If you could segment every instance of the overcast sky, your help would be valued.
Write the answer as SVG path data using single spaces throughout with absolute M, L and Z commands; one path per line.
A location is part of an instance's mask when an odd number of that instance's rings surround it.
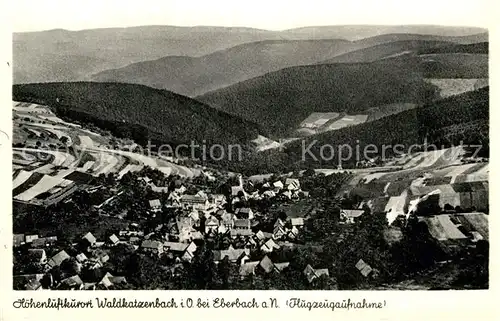
M 142 0 L 138 1 L 118 0 L 15 0 L 10 2 L 12 7 L 11 24 L 15 32 L 45 30 L 59 28 L 74 30 L 95 28 L 122 27 L 144 25 L 167 25 L 190 26 L 200 25 L 223 26 L 241 26 L 275 30 L 279 30 L 307 26 L 313 26 L 347 24 L 442 24 L 487 27 L 492 11 L 487 9 L 488 0 L 364 0 L 296 0 L 231 0 L 227 1 L 217 0 Z

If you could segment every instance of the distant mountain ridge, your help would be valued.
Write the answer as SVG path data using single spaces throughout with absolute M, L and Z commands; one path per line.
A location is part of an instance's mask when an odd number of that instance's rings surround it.
M 136 83 L 146 85 L 151 87 L 170 90 L 191 97 L 199 95 L 262 75 L 266 73 L 289 67 L 313 64 L 331 59 L 335 62 L 335 57 L 346 55 L 357 50 L 369 50 L 374 46 L 386 45 L 383 49 L 384 53 L 392 43 L 407 43 L 409 47 L 415 49 L 459 43 L 469 43 L 470 39 L 466 37 L 453 37 L 412 34 L 388 34 L 355 41 L 350 41 L 338 39 L 296 40 L 267 40 L 239 45 L 207 55 L 198 58 L 190 57 L 181 58 L 177 56 L 165 57 L 157 60 L 140 62 L 122 68 L 103 71 L 92 76 L 92 81 Z
M 125 28 L 108 28 L 74 31 L 59 29 L 37 32 L 13 33 L 14 83 L 91 80 L 91 75 L 106 70 L 120 68 L 135 63 L 160 59 L 169 56 L 180 56 L 199 57 L 243 44 L 268 40 L 294 40 L 341 39 L 354 40 L 361 38 L 377 36 L 385 33 L 404 32 L 448 36 L 471 35 L 485 32 L 485 29 L 464 27 L 415 26 L 335 26 L 304 28 L 280 31 L 273 31 L 241 27 L 232 28 L 199 26 L 195 27 L 153 26 L 141 26 Z M 94 60 L 98 63 L 90 65 L 73 58 L 77 56 L 88 57 L 87 60 Z

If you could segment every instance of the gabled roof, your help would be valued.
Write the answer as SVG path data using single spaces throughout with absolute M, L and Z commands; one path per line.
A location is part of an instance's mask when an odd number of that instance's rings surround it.
M 184 194 L 181 197 L 181 202 L 191 203 L 195 203 L 204 204 L 207 200 L 207 198 L 201 196 Z
M 245 207 L 241 207 L 243 208 L 237 208 L 235 211 L 236 214 L 244 213 L 242 214 L 248 214 L 252 212 L 251 208 Z
M 282 188 L 284 187 L 283 183 L 280 181 L 275 181 L 277 182 L 273 182 L 273 186 L 275 187 Z
M 319 277 L 323 275 L 329 276 L 329 270 L 327 269 L 315 269 L 315 273 L 317 277 Z
M 235 261 L 244 256 L 245 255 L 247 255 L 251 252 L 247 249 L 229 249 L 227 250 L 213 251 L 214 257 L 214 261 L 219 261 L 223 259 L 227 256 L 230 262 L 231 261 Z
M 274 226 L 274 227 L 279 226 L 284 227 L 285 225 L 285 223 L 279 218 L 275 221 Z
M 371 273 L 373 269 L 361 259 L 356 263 L 355 267 L 359 270 L 362 275 L 366 277 L 367 276 Z
M 114 234 L 112 234 L 109 238 L 110 241 L 114 244 L 118 243 L 119 242 L 119 238 Z
M 259 240 L 263 241 L 262 240 L 268 239 L 272 237 L 272 233 L 264 232 L 260 230 L 256 233 L 255 237 L 256 236 Z
M 240 266 L 240 268 L 239 272 L 240 276 L 245 276 L 250 275 L 255 273 L 255 269 L 259 264 L 261 262 L 257 261 L 252 261 L 254 262 L 247 262 Z
M 230 223 L 232 223 L 235 219 L 235 215 L 231 213 L 225 212 L 226 213 L 222 214 L 221 219 L 225 224 Z
M 270 250 L 279 249 L 280 247 L 279 245 L 275 243 L 273 239 L 271 239 L 273 238 L 269 239 L 264 243 L 263 248 L 264 246 L 266 247 Z
M 53 267 L 58 266 L 65 260 L 70 258 L 70 256 L 63 250 L 53 256 L 48 262 L 49 266 Z
M 13 234 L 13 242 L 14 246 L 20 245 L 21 243 L 25 242 L 25 235 L 23 234 Z
M 348 209 L 342 209 L 341 212 L 341 214 L 343 214 L 350 218 L 355 218 L 361 216 L 364 212 L 364 210 Z
M 249 227 L 252 225 L 250 225 L 251 223 L 249 219 L 235 219 L 234 222 L 234 226 L 237 227 Z
M 233 229 L 230 231 L 230 235 L 233 236 L 252 236 L 254 234 L 251 230 L 247 229 Z
M 292 226 L 303 226 L 304 224 L 304 219 L 302 218 L 292 218 L 291 221 Z
M 210 216 L 207 220 L 205 224 L 207 226 L 209 225 L 214 226 L 218 226 L 219 224 L 219 223 L 218 219 L 213 216 Z
M 308 264 L 304 270 L 303 272 L 307 279 L 310 284 L 316 277 L 314 269 Z
M 260 261 L 259 266 L 267 273 L 269 273 L 273 271 L 274 265 L 270 258 L 267 255 Z
M 286 178 L 285 183 L 287 185 L 291 184 L 295 184 L 300 185 L 300 183 L 299 179 L 291 178 Z
M 246 193 L 243 187 L 239 186 L 231 186 L 231 194 L 232 196 L 236 196 L 238 195 L 240 191 L 245 195 L 246 195 Z
M 188 248 L 190 244 L 188 243 L 170 242 L 165 242 L 163 243 L 164 247 L 168 247 L 170 251 L 177 252 L 183 252 Z
M 149 204 L 151 208 L 161 207 L 161 203 L 159 199 L 155 199 L 153 200 L 149 200 Z
M 91 232 L 89 232 L 83 236 L 82 239 L 86 239 L 90 244 L 94 244 L 96 241 L 96 239 Z
M 80 263 L 85 261 L 88 260 L 87 256 L 83 253 L 79 253 L 81 254 L 76 255 L 76 257 L 75 257 L 78 262 L 80 262 Z
M 142 249 L 143 248 L 146 248 L 157 249 L 162 247 L 164 245 L 161 242 L 157 241 L 148 240 L 144 240 L 141 244 Z
M 62 280 L 60 285 L 62 286 L 73 287 L 78 287 L 82 285 L 83 285 L 83 281 L 81 279 L 79 275 L 74 275 L 74 276 L 66 278 L 67 279 Z

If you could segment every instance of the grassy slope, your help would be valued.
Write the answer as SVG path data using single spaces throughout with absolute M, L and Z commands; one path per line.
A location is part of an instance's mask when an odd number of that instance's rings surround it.
M 244 142 L 257 137 L 258 126 L 225 113 L 213 109 L 195 100 L 163 90 L 158 90 L 139 85 L 103 83 L 79 82 L 75 83 L 57 83 L 14 85 L 13 90 L 14 100 L 35 102 L 55 107 L 57 113 L 65 114 L 71 117 L 82 118 L 93 122 L 104 121 L 110 122 L 107 126 L 111 127 L 133 127 L 137 124 L 140 133 L 147 137 L 173 143 L 208 140 L 206 142 Z M 59 103 L 55 102 L 58 97 Z

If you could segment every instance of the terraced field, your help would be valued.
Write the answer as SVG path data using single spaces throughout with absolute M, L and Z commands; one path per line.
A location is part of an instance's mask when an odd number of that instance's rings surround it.
M 166 175 L 175 175 L 191 177 L 201 174 L 199 170 L 190 169 L 173 163 L 155 156 L 148 156 L 128 151 L 109 149 L 102 147 L 110 145 L 110 137 L 105 137 L 74 124 L 65 122 L 51 112 L 50 108 L 36 104 L 13 102 L 14 126 L 14 138 L 17 145 L 13 149 L 13 196 L 16 201 L 38 204 L 42 204 L 49 199 L 55 199 L 72 191 L 79 182 L 67 178 L 75 177 L 72 173 L 79 173 L 92 176 L 113 173 L 119 178 L 129 171 L 138 171 L 146 166 L 158 169 Z

